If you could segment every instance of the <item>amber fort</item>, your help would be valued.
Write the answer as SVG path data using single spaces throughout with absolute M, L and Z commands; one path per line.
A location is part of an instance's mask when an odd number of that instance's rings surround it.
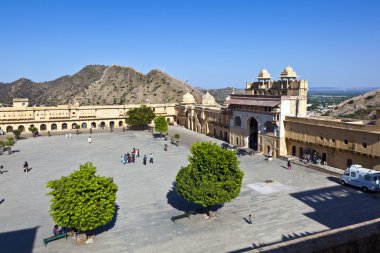
M 182 102 L 166 104 L 145 104 L 153 109 L 156 115 L 164 115 L 169 123 L 179 125 L 196 132 L 223 140 L 238 147 L 248 148 L 269 157 L 296 157 L 301 159 L 308 154 L 316 154 L 322 164 L 344 169 L 353 164 L 358 164 L 371 169 L 380 170 L 380 108 L 377 112 L 376 121 L 367 121 L 322 117 L 308 117 L 307 111 L 308 80 L 302 80 L 292 68 L 288 66 L 276 77 L 272 77 L 268 70 L 262 69 L 259 73 L 256 81 L 245 83 L 245 94 L 241 95 L 233 94 L 227 97 L 223 105 L 217 104 L 213 96 L 208 92 L 203 95 L 201 103 L 197 103 L 192 95 L 188 91 L 183 97 Z M 141 106 L 136 104 L 93 106 L 81 106 L 77 101 L 66 105 L 52 106 L 30 106 L 27 99 L 23 98 L 13 99 L 13 107 L 0 107 L 0 129 L 8 134 L 16 129 L 27 133 L 30 126 L 36 127 L 41 133 L 69 131 L 79 126 L 82 130 L 104 128 L 128 128 L 125 122 L 127 110 Z

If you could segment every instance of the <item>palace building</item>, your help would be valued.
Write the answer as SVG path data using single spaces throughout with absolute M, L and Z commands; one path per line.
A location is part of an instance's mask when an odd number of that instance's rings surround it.
M 202 97 L 201 103 L 197 104 L 193 96 L 188 92 L 184 95 L 181 103 L 173 104 L 146 104 L 154 109 L 155 115 L 162 115 L 166 117 L 168 122 L 180 125 L 190 130 L 218 138 L 237 146 L 247 148 L 272 157 L 291 156 L 302 158 L 307 155 L 331 166 L 344 169 L 352 164 L 360 164 L 364 167 L 380 170 L 380 108 L 377 112 L 377 122 L 370 122 L 324 117 L 307 117 L 307 103 L 308 81 L 300 79 L 292 68 L 288 66 L 280 74 L 277 80 L 273 80 L 269 72 L 265 69 L 261 69 L 256 81 L 246 83 L 245 94 L 240 95 L 232 94 L 226 98 L 224 105 L 217 104 L 213 96 L 207 92 Z M 139 105 L 81 106 L 77 103 L 58 106 L 28 106 L 28 99 L 14 99 L 13 107 L 0 107 L 0 129 L 8 133 L 16 129 L 23 131 L 33 125 L 41 131 L 63 131 L 73 129 L 78 125 L 83 128 L 125 127 L 126 112 L 132 108 L 141 106 Z

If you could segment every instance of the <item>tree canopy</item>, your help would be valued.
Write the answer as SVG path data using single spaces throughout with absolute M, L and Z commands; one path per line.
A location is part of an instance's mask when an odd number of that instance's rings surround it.
M 48 181 L 47 188 L 53 189 L 47 194 L 53 197 L 51 203 L 50 213 L 55 223 L 59 226 L 78 229 L 82 231 L 90 231 L 96 228 L 107 224 L 113 219 L 115 212 L 115 207 L 116 193 L 118 189 L 117 185 L 113 182 L 113 178 L 100 176 L 95 176 L 96 168 L 91 162 L 80 165 L 80 169 L 75 171 L 67 176 L 63 176 L 57 180 Z
M 168 130 L 168 124 L 165 118 L 166 117 L 160 116 L 158 116 L 154 121 L 155 125 L 155 129 L 157 132 L 161 132 L 161 133 L 169 131 Z
M 127 111 L 127 117 L 126 122 L 128 125 L 135 126 L 139 126 L 141 127 L 150 124 L 155 117 L 155 115 L 152 109 L 152 108 L 145 106 L 147 105 L 142 105 L 141 107 L 132 109 Z
M 187 167 L 182 167 L 178 173 L 176 179 L 176 187 L 178 194 L 188 201 L 207 207 L 228 202 L 235 198 L 239 195 L 244 174 L 239 168 L 236 154 L 232 151 L 223 149 L 214 143 L 208 142 L 194 143 L 191 148 L 192 156 L 187 157 L 190 163 Z

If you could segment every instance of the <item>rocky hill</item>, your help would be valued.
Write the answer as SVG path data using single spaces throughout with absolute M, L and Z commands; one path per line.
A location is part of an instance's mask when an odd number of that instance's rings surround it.
M 29 98 L 30 104 L 49 105 L 67 104 L 71 101 L 77 101 L 82 105 L 101 105 L 126 104 L 146 102 L 155 103 L 172 103 L 182 101 L 182 97 L 188 90 L 193 94 L 197 102 L 201 101 L 202 93 L 198 90 L 187 84 L 174 78 L 159 70 L 153 70 L 146 74 L 138 72 L 132 68 L 113 65 L 112 66 L 94 65 L 88 65 L 72 76 L 64 76 L 52 81 L 37 83 L 27 79 L 23 78 L 11 83 L 0 83 L 0 103 L 11 104 L 13 98 Z
M 341 117 L 360 119 L 366 120 L 374 119 L 376 115 L 375 108 L 380 106 L 380 89 L 367 92 L 359 96 L 351 98 L 341 103 L 336 106 L 331 110 L 325 113 L 326 116 Z

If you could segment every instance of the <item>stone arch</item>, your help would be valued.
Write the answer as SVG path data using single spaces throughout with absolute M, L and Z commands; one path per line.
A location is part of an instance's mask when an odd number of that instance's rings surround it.
M 120 126 L 118 127 L 122 127 L 123 125 L 123 121 L 119 121 L 118 125 Z
M 24 132 L 25 131 L 25 127 L 23 125 L 19 125 L 21 126 L 18 126 L 18 130 L 21 132 Z
M 114 128 L 115 122 L 114 121 L 110 121 L 109 126 L 110 128 Z
M 102 121 L 99 126 L 99 127 L 104 128 L 105 127 L 105 123 L 106 122 Z
M 74 128 L 78 125 L 75 123 L 72 124 L 72 129 L 76 129 Z
M 92 122 L 91 124 L 91 128 L 96 128 L 97 126 L 95 122 Z
M 241 118 L 238 116 L 237 115 L 234 119 L 234 126 L 239 127 L 241 127 Z
M 85 122 L 84 121 L 81 125 L 82 130 L 83 129 L 86 129 L 87 127 L 87 123 Z
M 13 131 L 13 127 L 11 126 L 7 126 L 6 131 L 8 133 Z
M 250 148 L 257 151 L 258 149 L 258 124 L 257 120 L 253 117 L 252 117 L 248 120 L 249 132 L 248 144 L 249 148 Z
M 62 126 L 62 130 L 66 130 L 68 128 L 67 123 L 63 123 Z
M 51 129 L 52 131 L 57 130 L 57 124 L 54 123 L 51 125 Z
M 41 124 L 40 127 L 40 131 L 46 131 L 47 129 L 47 128 L 46 124 Z

